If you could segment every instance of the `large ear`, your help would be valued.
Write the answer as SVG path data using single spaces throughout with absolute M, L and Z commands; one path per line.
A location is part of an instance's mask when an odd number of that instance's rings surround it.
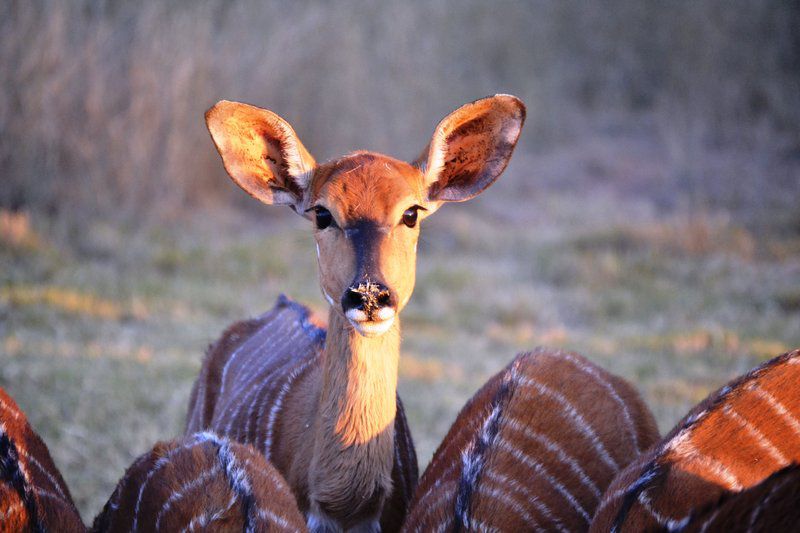
M 428 200 L 432 202 L 465 201 L 479 194 L 493 183 L 507 166 L 519 136 L 527 112 L 522 101 L 512 95 L 495 95 L 464 105 L 443 119 L 439 124 L 428 147 L 426 163 L 422 164 L 425 154 L 415 163 L 423 171 L 428 188 Z
M 305 211 L 310 183 L 316 163 L 302 144 L 291 126 L 279 116 L 267 110 L 241 103 L 226 101 L 220 101 L 205 113 L 206 123 L 212 138 L 222 158 L 225 169 L 234 181 L 249 194 L 266 204 L 289 205 L 301 215 Z

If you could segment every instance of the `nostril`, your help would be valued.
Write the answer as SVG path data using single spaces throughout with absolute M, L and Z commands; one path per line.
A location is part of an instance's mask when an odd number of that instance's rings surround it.
M 379 307 L 387 307 L 391 306 L 391 293 L 387 290 L 382 290 L 377 296 L 376 301 Z
M 345 293 L 342 298 L 342 306 L 345 312 L 352 309 L 359 309 L 363 307 L 364 301 L 363 295 L 359 292 L 352 289 L 348 289 Z

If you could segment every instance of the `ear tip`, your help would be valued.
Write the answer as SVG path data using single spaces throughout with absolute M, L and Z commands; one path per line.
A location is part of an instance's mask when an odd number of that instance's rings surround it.
M 527 110 L 525 103 L 518 97 L 510 94 L 499 93 L 489 97 L 503 103 L 504 105 L 515 109 L 515 114 L 519 115 L 520 121 L 525 121 Z
M 231 102 L 225 100 L 221 100 L 205 111 L 204 116 L 207 125 L 210 127 L 213 122 L 217 121 L 218 118 L 225 110 Z
M 232 110 L 235 106 L 240 105 L 235 102 L 222 99 L 224 100 L 220 100 L 212 106 L 206 111 L 204 115 L 207 122 L 215 117 L 221 113 Z

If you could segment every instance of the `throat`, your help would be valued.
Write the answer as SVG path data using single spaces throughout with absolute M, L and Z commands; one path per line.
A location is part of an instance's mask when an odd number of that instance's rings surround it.
M 377 337 L 365 337 L 358 333 L 341 314 L 330 310 L 329 329 L 323 359 L 324 367 L 322 389 L 320 395 L 319 414 L 328 419 L 326 424 L 340 445 L 347 446 L 368 443 L 393 425 L 396 412 L 396 393 L 400 342 L 399 325 L 397 319 L 387 332 Z
M 308 480 L 311 512 L 330 517 L 341 524 L 352 524 L 364 520 L 375 520 L 392 488 L 391 474 L 394 461 L 394 424 L 397 406 L 396 394 L 400 336 L 397 321 L 383 336 L 368 338 L 357 334 L 342 315 L 331 310 L 327 337 L 323 357 L 323 371 L 317 411 L 313 416 L 314 440 Z

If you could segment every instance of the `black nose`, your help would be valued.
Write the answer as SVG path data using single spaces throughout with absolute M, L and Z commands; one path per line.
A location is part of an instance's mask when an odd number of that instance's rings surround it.
M 395 307 L 396 300 L 393 291 L 381 283 L 367 281 L 352 284 L 345 292 L 341 301 L 342 307 L 345 313 L 350 310 L 355 309 L 364 311 L 372 320 L 372 314 L 378 310 L 385 307 Z

